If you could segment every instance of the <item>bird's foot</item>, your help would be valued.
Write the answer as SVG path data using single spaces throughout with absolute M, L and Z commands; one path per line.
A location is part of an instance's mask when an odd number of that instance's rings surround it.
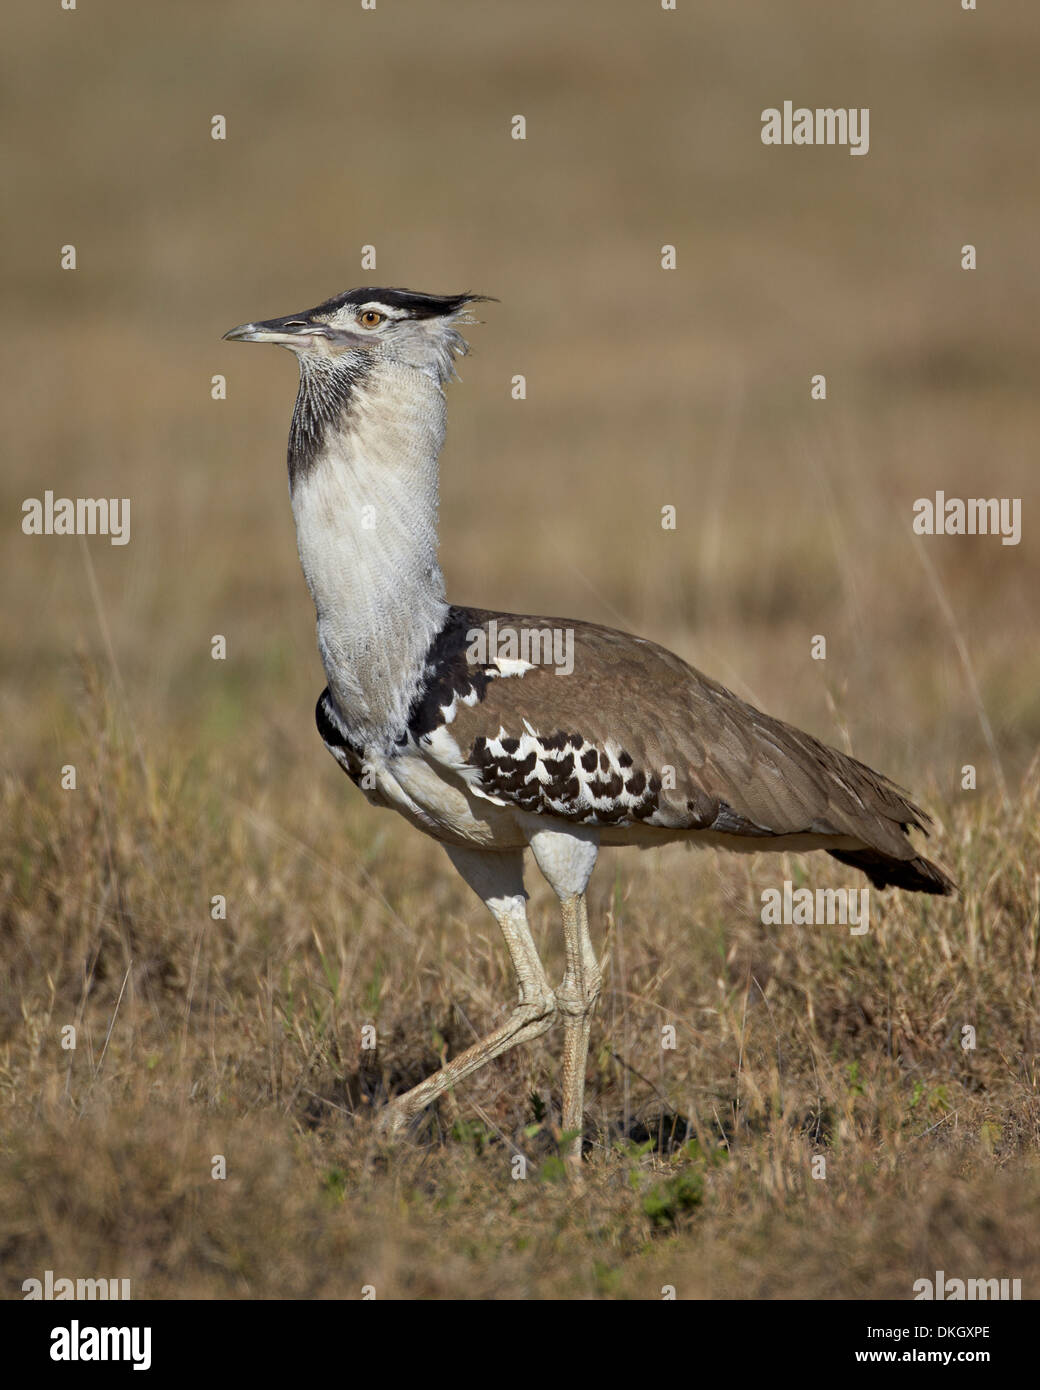
M 381 1138 L 394 1139 L 402 1137 L 406 1131 L 409 1122 L 412 1117 L 410 1111 L 399 1100 L 388 1103 L 376 1117 L 376 1132 Z
M 572 1187 L 578 1189 L 584 1187 L 585 1171 L 579 1140 L 576 1144 L 572 1145 L 564 1157 L 564 1164 L 565 1174 Z

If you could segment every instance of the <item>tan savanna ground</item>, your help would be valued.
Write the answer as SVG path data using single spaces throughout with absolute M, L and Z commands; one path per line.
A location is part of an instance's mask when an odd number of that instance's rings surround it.
M 1040 29 L 1024 5 L 739 3 L 460 4 L 124 4 L 22 7 L 10 20 L 4 126 L 15 211 L 7 232 L 0 710 L 5 734 L 0 882 L 0 1247 L 5 1297 L 34 1275 L 130 1277 L 134 1297 L 431 1297 L 689 1297 L 910 1297 L 914 1279 L 934 1274 L 1021 1277 L 1026 1298 L 1040 1293 L 1038 1043 L 1038 587 L 1034 481 L 1039 430 L 1034 105 Z M 929 851 L 964 885 L 960 901 L 877 894 L 871 933 L 761 925 L 760 893 L 784 881 L 837 887 L 862 881 L 827 858 L 605 853 L 591 895 L 606 980 L 587 1076 L 590 1152 L 580 1193 L 563 1181 L 555 1148 L 559 1034 L 488 1068 L 439 1109 L 419 1142 L 389 1151 L 373 1137 L 371 1111 L 504 1017 L 513 989 L 495 927 L 432 842 L 363 802 L 319 744 L 311 712 L 323 682 L 285 494 L 284 443 L 296 382 L 289 356 L 220 343 L 222 331 L 367 282 L 497 295 L 451 396 L 442 496 L 444 568 L 455 600 L 600 620 L 658 639 L 749 698 L 890 773 L 939 818 Z M 44 492 L 131 497 L 131 544 L 22 536 L 21 503 Z M 870 153 L 762 146 L 760 112 L 784 101 L 871 108 Z M 1023 541 L 913 537 L 911 504 L 934 494 L 1023 497 Z M 563 969 L 556 907 L 532 870 L 533 923 L 554 975 Z M 827 374 L 827 402 L 809 400 L 814 372 Z M 960 246 L 978 246 L 978 270 L 960 270 Z M 359 1050 L 363 1025 L 376 1025 L 378 1052 Z M 378 271 L 359 269 L 363 244 L 377 246 Z M 212 375 L 227 375 L 227 401 L 210 399 Z M 527 116 L 527 141 L 508 138 L 514 114 Z M 827 636 L 827 661 L 809 659 L 813 635 Z

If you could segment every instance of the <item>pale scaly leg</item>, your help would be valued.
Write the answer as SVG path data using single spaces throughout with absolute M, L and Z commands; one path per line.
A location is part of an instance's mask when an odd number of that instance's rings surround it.
M 584 1087 L 592 1016 L 600 993 L 602 977 L 589 935 L 586 897 L 581 894 L 560 900 L 566 944 L 567 964 L 564 979 L 557 993 L 557 1005 L 563 1015 L 564 1031 L 562 1130 L 578 1136 L 568 1145 L 565 1156 L 571 1169 L 580 1169 L 584 1120 Z
M 391 1134 L 399 1132 L 414 1116 L 467 1076 L 520 1043 L 527 1042 L 545 1033 L 556 1019 L 556 1001 L 536 949 L 527 921 L 521 850 L 498 852 L 445 846 L 456 869 L 487 905 L 503 933 L 519 983 L 519 1001 L 506 1022 L 446 1064 L 442 1069 L 387 1105 L 380 1118 L 380 1129 Z
M 538 865 L 560 901 L 564 927 L 566 962 L 564 979 L 556 993 L 557 1008 L 563 1016 L 564 1030 L 562 1130 L 574 1136 L 565 1147 L 565 1157 L 572 1172 L 580 1171 L 582 1149 L 584 1084 L 592 1014 L 600 993 L 602 977 L 589 934 L 585 890 L 595 864 L 599 843 L 598 830 L 587 827 L 546 828 L 544 819 L 528 817 L 525 831 Z

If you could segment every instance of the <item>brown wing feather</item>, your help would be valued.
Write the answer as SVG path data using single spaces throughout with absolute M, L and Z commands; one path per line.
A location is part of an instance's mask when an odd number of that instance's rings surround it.
M 929 818 L 889 779 L 805 733 L 758 710 L 659 645 L 609 628 L 559 619 L 458 608 L 453 652 L 441 654 L 450 679 L 434 699 L 447 703 L 449 690 L 478 692 L 472 703 L 457 702 L 450 732 L 469 765 L 471 784 L 496 799 L 567 819 L 617 824 L 631 823 L 768 838 L 795 835 L 844 836 L 861 843 L 869 854 L 859 866 L 879 883 L 886 861 L 896 860 L 912 878 L 914 863 L 934 871 L 936 885 L 950 882 L 915 852 L 905 833 L 911 827 L 927 830 Z M 493 621 L 501 633 L 553 629 L 573 633 L 573 673 L 559 675 L 551 664 L 536 665 L 521 676 L 486 676 L 489 668 L 471 658 L 473 632 Z M 532 746 L 531 735 L 537 735 L 545 757 Z M 586 767 L 597 750 L 593 773 Z

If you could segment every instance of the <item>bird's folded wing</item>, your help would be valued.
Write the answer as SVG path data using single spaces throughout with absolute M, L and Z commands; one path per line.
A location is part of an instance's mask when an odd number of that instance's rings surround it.
M 913 852 L 904 829 L 926 827 L 929 819 L 886 778 L 807 734 L 766 715 L 653 642 L 589 623 L 456 607 L 431 651 L 424 691 L 413 707 L 410 731 L 426 758 L 465 780 L 473 792 L 494 802 L 585 824 L 645 826 L 768 838 L 800 834 L 848 837 L 902 859 Z

